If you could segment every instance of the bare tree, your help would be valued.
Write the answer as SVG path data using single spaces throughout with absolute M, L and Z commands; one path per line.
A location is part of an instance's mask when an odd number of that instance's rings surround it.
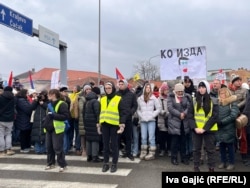
M 139 74 L 141 79 L 146 80 L 159 80 L 160 76 L 159 73 L 159 67 L 149 62 L 151 61 L 140 61 L 135 65 L 134 66 L 134 74 L 138 73 Z

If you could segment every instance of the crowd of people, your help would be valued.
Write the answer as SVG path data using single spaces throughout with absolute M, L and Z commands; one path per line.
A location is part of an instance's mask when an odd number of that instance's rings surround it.
M 210 84 L 205 80 L 200 81 L 196 87 L 191 77 L 185 76 L 182 82 L 175 84 L 172 88 L 164 81 L 159 88 L 153 86 L 147 81 L 132 88 L 125 79 L 118 80 L 116 84 L 110 81 L 103 84 L 104 93 L 93 83 L 84 83 L 82 87 L 78 85 L 74 86 L 71 93 L 68 87 L 64 86 L 57 89 L 43 90 L 39 93 L 32 89 L 24 89 L 20 83 L 15 81 L 15 85 L 3 87 L 0 96 L 0 156 L 13 155 L 12 145 L 19 144 L 21 153 L 29 153 L 33 146 L 35 154 L 47 154 L 46 171 L 55 168 L 57 161 L 59 172 L 63 172 L 67 167 L 67 156 L 74 147 L 75 154 L 87 158 L 87 162 L 102 163 L 102 172 L 108 172 L 115 173 L 118 168 L 119 157 L 127 158 L 133 162 L 136 157 L 146 161 L 167 155 L 170 159 L 172 165 L 187 164 L 193 163 L 192 169 L 196 172 L 200 172 L 200 165 L 206 161 L 210 172 L 214 172 L 216 168 L 230 170 L 236 169 L 235 160 L 236 150 L 240 153 L 242 161 L 246 166 L 250 166 L 250 124 L 241 128 L 236 128 L 235 120 L 240 114 L 244 114 L 250 119 L 250 106 L 249 83 L 242 83 L 241 77 L 236 75 L 229 84 L 222 84 L 220 80 L 216 79 Z M 216 164 L 216 149 L 219 150 L 220 164 Z M 17 90 L 15 94 L 12 89 Z

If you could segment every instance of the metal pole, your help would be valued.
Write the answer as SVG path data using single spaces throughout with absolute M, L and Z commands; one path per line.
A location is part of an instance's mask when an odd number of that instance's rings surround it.
M 101 76 L 101 0 L 99 0 L 99 30 L 98 37 L 99 35 L 98 42 L 98 84 L 96 85 L 100 86 Z

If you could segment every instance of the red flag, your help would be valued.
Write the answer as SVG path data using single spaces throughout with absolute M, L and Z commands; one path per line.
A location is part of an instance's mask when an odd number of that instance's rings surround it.
M 32 78 L 31 71 L 29 71 L 29 77 L 31 88 L 32 89 L 34 89 L 34 86 Z
M 116 78 L 117 80 L 121 80 L 126 79 L 124 77 L 118 69 L 116 67 Z
M 8 82 L 8 86 L 11 86 L 12 87 L 13 74 L 12 71 L 11 71 Z

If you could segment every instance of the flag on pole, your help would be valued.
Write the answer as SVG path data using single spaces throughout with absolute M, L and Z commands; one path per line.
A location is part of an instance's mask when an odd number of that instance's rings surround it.
M 224 73 L 222 69 L 219 69 L 219 71 L 217 75 L 217 79 L 219 79 L 223 85 L 224 83 L 225 85 L 226 76 L 225 71 Z
M 57 71 L 53 71 L 51 77 L 51 89 L 58 89 L 59 88 L 60 70 L 55 70 Z
M 11 86 L 12 87 L 13 74 L 12 71 L 11 71 L 8 82 L 8 86 Z
M 139 73 L 136 73 L 133 78 L 134 81 L 136 81 L 140 79 L 140 77 Z
M 29 71 L 29 77 L 31 89 L 34 89 L 34 86 L 32 78 L 31 71 Z
M 117 80 L 121 80 L 126 79 L 124 77 L 118 69 L 116 67 L 116 78 Z

